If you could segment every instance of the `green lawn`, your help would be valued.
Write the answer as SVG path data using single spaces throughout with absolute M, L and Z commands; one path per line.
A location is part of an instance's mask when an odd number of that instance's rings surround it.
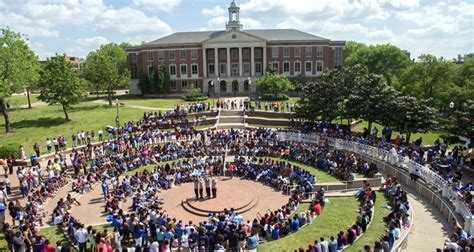
M 48 136 L 50 138 L 57 137 L 61 134 L 65 134 L 68 142 L 68 147 L 71 147 L 71 135 L 81 130 L 95 130 L 97 139 L 97 132 L 99 128 L 103 128 L 108 125 L 115 125 L 116 109 L 114 106 L 110 107 L 106 105 L 102 105 L 89 102 L 85 102 L 74 106 L 69 111 L 70 121 L 66 121 L 61 107 L 56 105 L 52 106 L 43 106 L 28 110 L 12 111 L 9 113 L 12 133 L 4 134 L 4 120 L 2 115 L 0 122 L 0 130 L 3 130 L 0 134 L 0 147 L 12 143 L 24 146 L 27 156 L 31 155 L 33 143 L 37 142 L 40 144 L 42 153 L 46 150 L 45 141 Z M 123 107 L 119 109 L 121 122 L 140 119 L 143 114 L 143 110 Z
M 62 241 L 62 244 L 72 246 L 72 245 L 71 241 L 67 238 L 58 226 L 51 226 L 53 227 L 48 227 L 40 230 L 41 234 L 42 235 L 46 237 L 50 242 L 51 245 L 52 243 L 55 247 L 57 241 Z M 0 251 L 7 251 L 7 243 L 4 236 L 3 232 L 0 232 Z M 34 242 L 34 240 L 31 241 Z
M 167 164 L 171 164 L 170 165 L 174 162 L 177 162 L 182 159 L 176 159 L 178 160 L 173 160 L 162 162 L 158 164 L 153 164 L 145 166 L 143 166 L 139 168 L 132 170 L 127 171 L 123 174 L 132 176 L 136 174 L 137 172 L 141 172 L 140 173 L 146 170 L 150 171 L 154 169 L 157 165 L 163 166 Z
M 327 240 L 332 236 L 337 237 L 338 232 L 347 230 L 347 227 L 355 223 L 357 215 L 357 210 L 359 206 L 359 202 L 353 197 L 335 197 L 330 199 L 323 211 L 322 215 L 313 220 L 313 223 L 304 227 L 300 230 L 285 237 L 280 239 L 264 243 L 258 246 L 258 251 L 277 251 L 288 252 L 293 251 L 301 247 L 306 249 L 308 244 L 314 242 L 314 240 L 323 237 Z M 309 204 L 300 204 L 299 209 L 303 210 L 308 209 Z
M 383 207 L 389 204 L 389 202 L 385 196 L 384 192 L 377 192 L 376 200 L 375 205 L 375 211 L 374 216 L 370 225 L 364 234 L 351 246 L 345 250 L 349 252 L 354 251 L 354 252 L 363 251 L 364 246 L 367 245 L 374 246 L 374 242 L 378 240 L 387 228 L 387 223 L 383 222 L 383 218 L 387 216 L 391 211 Z
M 311 166 L 297 162 L 289 161 L 285 159 L 280 158 L 266 157 L 272 159 L 272 160 L 283 161 L 287 162 L 293 165 L 296 165 L 305 170 L 309 172 L 316 178 L 317 184 L 322 183 L 335 182 L 339 181 L 337 178 L 321 170 Z
M 27 96 L 23 95 L 18 95 L 20 96 L 12 96 L 6 99 L 7 103 L 9 103 L 11 107 L 17 107 L 19 106 L 28 104 Z M 38 95 L 34 94 L 36 95 L 30 95 L 31 103 L 34 103 L 38 101 Z
M 416 140 L 420 137 L 422 137 L 422 145 L 433 145 L 436 139 L 440 139 L 441 142 L 442 140 L 439 135 L 448 135 L 448 132 L 443 130 L 434 130 L 426 133 L 416 133 L 412 134 L 410 138 L 410 142 L 414 142 Z M 368 122 L 364 120 L 352 129 L 354 131 L 363 132 L 363 129 L 368 127 Z M 372 128 L 376 126 L 379 131 L 378 135 L 380 136 L 383 126 L 377 123 L 372 123 Z M 399 133 L 398 131 L 393 131 L 392 136 L 393 139 L 395 139 Z M 454 147 L 456 145 L 450 145 L 450 147 Z M 406 133 L 404 133 L 404 137 L 406 137 Z
M 260 128 L 270 128 L 285 129 L 289 129 L 292 127 L 290 126 L 281 126 L 271 125 L 255 124 L 250 124 L 248 125 L 253 127 Z
M 174 108 L 176 104 L 186 105 L 191 102 L 185 101 L 179 98 L 147 98 L 139 96 L 127 95 L 116 96 L 118 100 L 126 106 L 140 106 L 157 108 L 164 109 L 170 109 Z M 202 102 L 208 102 L 212 103 L 213 99 L 208 99 Z M 213 100 L 217 102 L 217 99 Z M 105 97 L 105 101 L 107 101 L 106 99 Z

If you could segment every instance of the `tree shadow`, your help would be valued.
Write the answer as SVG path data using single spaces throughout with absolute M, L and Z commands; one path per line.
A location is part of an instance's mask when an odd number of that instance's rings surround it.
M 11 123 L 11 127 L 15 129 L 26 128 L 47 128 L 56 126 L 69 122 L 69 121 L 64 118 L 56 117 L 58 118 L 43 117 L 42 118 L 32 119 L 24 119 L 20 121 L 14 122 Z

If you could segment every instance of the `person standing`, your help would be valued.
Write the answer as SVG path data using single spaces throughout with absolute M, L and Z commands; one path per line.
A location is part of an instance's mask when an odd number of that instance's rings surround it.
M 99 142 L 102 142 L 103 140 L 103 131 L 104 130 L 100 129 L 98 131 Z
M 49 154 L 51 153 L 52 143 L 50 139 L 48 137 L 46 140 L 47 153 Z
M 105 201 L 106 200 L 107 200 L 109 188 L 108 187 L 108 183 L 107 185 L 106 179 L 103 179 L 102 183 L 101 185 Z
M 26 158 L 26 156 L 23 146 L 20 146 L 19 150 L 20 158 L 21 160 L 25 160 Z
M 212 192 L 212 197 L 215 198 L 217 197 L 217 179 L 214 175 L 211 180 Z
M 76 146 L 76 138 L 77 138 L 76 134 L 72 133 L 71 137 L 72 141 L 72 148 L 75 148 Z
M 198 193 L 199 189 L 199 184 L 198 179 L 196 176 L 194 179 L 194 190 L 196 198 L 197 200 L 199 197 L 199 191 Z
M 203 192 L 204 182 L 202 177 L 198 177 L 199 189 L 199 195 L 202 200 L 203 198 Z
M 38 143 L 36 142 L 33 147 L 34 150 L 38 158 L 39 156 L 40 158 L 40 147 Z
M 78 243 L 79 251 L 80 252 L 85 252 L 86 250 L 86 246 L 88 238 L 88 234 L 86 229 L 84 228 L 84 224 L 81 224 L 80 228 L 77 230 L 76 231 L 74 235 Z
M 59 150 L 59 143 L 57 139 L 55 138 L 53 138 L 53 143 L 55 151 L 56 152 L 60 151 Z
M 204 180 L 205 180 L 206 193 L 206 197 L 209 198 L 211 197 L 211 183 L 210 178 L 206 176 Z

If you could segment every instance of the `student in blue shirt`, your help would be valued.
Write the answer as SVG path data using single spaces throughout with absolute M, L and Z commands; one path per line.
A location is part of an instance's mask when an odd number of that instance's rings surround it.
M 300 222 L 297 216 L 294 216 L 292 223 L 292 229 L 293 231 L 297 231 L 300 227 Z
M 279 239 L 280 235 L 280 229 L 276 226 L 275 225 L 271 233 L 271 238 L 274 240 Z

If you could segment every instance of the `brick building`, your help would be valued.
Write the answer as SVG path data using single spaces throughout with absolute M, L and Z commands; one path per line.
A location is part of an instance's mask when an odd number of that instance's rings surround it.
M 193 84 L 202 89 L 203 93 L 212 95 L 217 94 L 223 95 L 246 94 L 255 93 L 255 80 L 266 72 L 267 66 L 270 66 L 279 73 L 287 74 L 290 79 L 300 75 L 309 79 L 315 79 L 327 68 L 341 68 L 344 63 L 344 51 L 345 41 L 334 41 L 293 29 L 275 29 L 243 30 L 243 26 L 239 20 L 239 8 L 233 1 L 228 9 L 229 17 L 225 31 L 179 32 L 150 42 L 143 45 L 126 49 L 132 78 L 130 88 L 131 94 L 140 94 L 138 87 L 138 72 L 148 73 L 149 69 L 154 66 L 165 65 L 171 78 L 171 92 L 177 94 L 185 93 L 186 89 Z

